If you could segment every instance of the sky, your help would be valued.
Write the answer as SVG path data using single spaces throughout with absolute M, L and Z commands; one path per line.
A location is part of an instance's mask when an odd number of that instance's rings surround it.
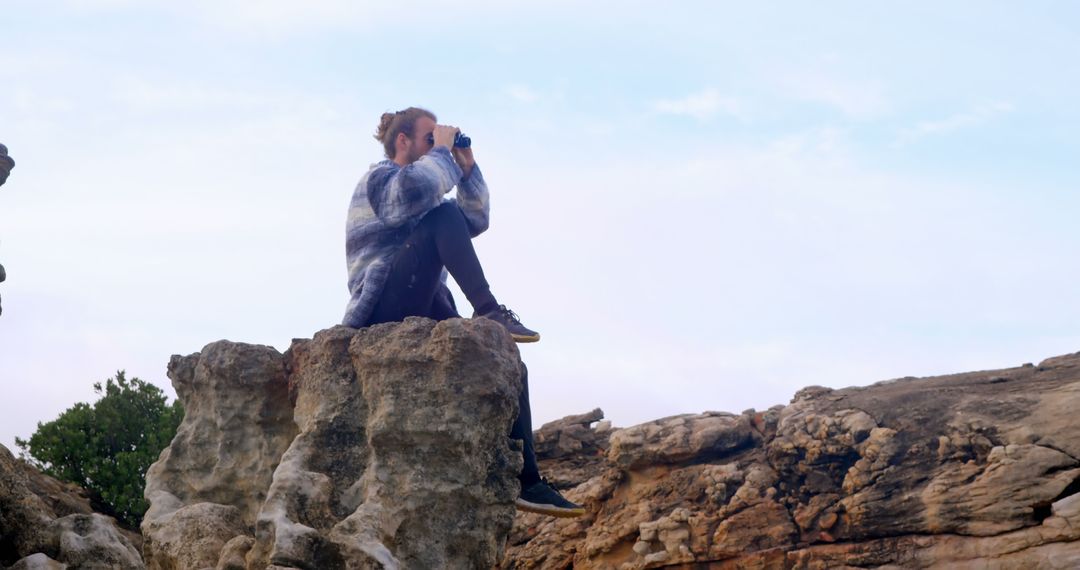
M 492 227 L 474 242 L 495 295 L 543 335 L 540 343 L 518 347 L 529 366 L 534 425 L 599 407 L 619 427 L 675 414 L 769 408 L 808 384 L 842 388 L 896 378 L 1010 367 L 1080 350 L 1079 192 L 1080 6 L 1069 1 L 824 2 L 542 2 L 486 1 L 364 3 L 345 0 L 283 1 L 3 0 L 0 7 L 0 138 L 18 164 L 0 194 L 0 259 L 9 277 L 0 287 L 0 443 L 9 447 L 77 402 L 94 400 L 92 386 L 123 370 L 174 394 L 165 371 L 170 354 L 190 354 L 219 339 L 285 348 L 341 321 L 347 297 L 343 234 L 347 204 L 358 179 L 383 152 L 372 136 L 381 113 L 418 104 L 468 134 L 492 195 Z M 463 313 L 472 310 L 455 288 Z

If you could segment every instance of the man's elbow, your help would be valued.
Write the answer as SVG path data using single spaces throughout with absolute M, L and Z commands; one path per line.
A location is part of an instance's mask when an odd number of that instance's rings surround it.
M 487 217 L 483 217 L 482 219 L 468 219 L 470 232 L 471 236 L 475 238 L 487 230 L 489 226 L 489 221 Z

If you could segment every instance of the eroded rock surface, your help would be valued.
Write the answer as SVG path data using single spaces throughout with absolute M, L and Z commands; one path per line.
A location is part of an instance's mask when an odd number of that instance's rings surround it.
M 297 340 L 284 356 L 269 348 L 221 341 L 192 356 L 173 358 L 168 371 L 187 412 L 175 439 L 148 474 L 146 496 L 152 505 L 143 522 L 147 566 L 161 569 L 366 568 L 491 568 L 499 561 L 513 520 L 521 460 L 507 436 L 516 416 L 521 367 L 516 347 L 504 329 L 489 321 L 408 319 L 405 323 L 381 325 L 359 330 L 337 327 L 320 332 L 312 340 Z
M 667 418 L 612 432 L 605 426 L 582 428 L 582 420 L 598 421 L 597 414 L 577 416 L 576 440 L 591 442 L 575 455 L 570 446 L 537 446 L 543 472 L 577 468 L 564 494 L 588 507 L 583 519 L 552 519 L 524 513 L 517 517 L 502 568 L 589 569 L 692 568 L 817 569 L 853 568 L 1080 569 L 1080 423 L 1072 418 L 1080 403 L 1080 353 L 1012 369 L 919 379 L 907 378 L 842 390 L 814 387 L 799 391 L 790 405 L 736 415 L 713 412 Z M 607 454 L 597 461 L 597 449 Z
M 83 490 L 43 474 L 15 459 L 7 448 L 0 444 L 0 567 L 33 568 L 138 569 L 144 566 L 137 547 L 138 536 L 121 529 L 113 518 L 94 513 Z
M 164 569 L 517 568 L 631 570 L 649 568 L 812 569 L 1080 569 L 1080 423 L 1071 418 L 1080 404 L 1080 353 L 1007 370 L 888 381 L 862 388 L 800 390 L 789 405 L 738 414 L 711 412 L 670 417 L 614 430 L 599 409 L 546 424 L 534 434 L 543 474 L 589 511 L 577 520 L 514 513 L 520 456 L 506 434 L 517 412 L 520 366 L 517 349 L 503 329 L 487 321 L 412 319 L 359 331 L 338 326 L 294 343 L 284 355 L 271 348 L 222 341 L 170 362 L 170 374 L 187 413 L 175 439 L 148 473 L 143 551 L 146 567 Z M 142 568 L 137 540 L 97 513 L 79 490 L 34 473 L 0 446 L 0 568 Z
M 206 346 L 202 351 L 185 357 L 173 356 L 167 370 L 186 413 L 174 439 L 148 471 L 144 493 L 150 505 L 141 525 L 145 539 L 144 556 L 150 568 L 202 568 L 215 565 L 222 546 L 237 535 L 249 534 L 266 495 L 275 468 L 296 432 L 282 355 L 271 347 L 219 341 Z

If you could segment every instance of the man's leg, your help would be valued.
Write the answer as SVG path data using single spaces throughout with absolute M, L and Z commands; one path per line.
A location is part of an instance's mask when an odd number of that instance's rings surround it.
M 521 485 L 521 494 L 514 504 L 520 510 L 560 517 L 577 517 L 585 514 L 584 508 L 566 499 L 546 481 L 540 475 L 535 453 L 531 420 L 531 410 L 528 387 L 528 369 L 522 361 L 522 389 L 519 395 L 519 414 L 512 427 L 510 437 L 523 440 L 523 468 L 519 478 Z
M 536 342 L 540 335 L 524 326 L 513 312 L 500 305 L 492 294 L 473 246 L 465 217 L 456 203 L 446 202 L 426 213 L 398 254 L 381 298 L 374 309 L 370 323 L 397 321 L 409 316 L 423 316 L 431 318 L 442 318 L 446 317 L 445 305 L 440 303 L 433 307 L 436 294 L 441 288 L 440 278 L 443 267 L 452 275 L 475 309 L 474 316 L 483 316 L 502 324 L 517 342 Z
M 456 204 L 446 203 L 426 214 L 396 257 L 382 295 L 373 312 L 371 324 L 403 320 L 407 316 L 423 316 L 431 318 L 449 318 L 450 311 L 456 313 L 451 300 L 436 298 L 446 293 L 441 286 L 440 276 L 444 266 L 455 279 L 477 311 L 489 303 L 500 308 L 491 293 L 472 245 L 464 217 Z M 533 441 L 527 367 L 522 363 L 522 389 L 519 395 L 519 415 L 512 427 L 510 437 L 523 440 L 523 470 L 519 476 L 522 492 L 515 504 L 523 510 L 563 517 L 581 516 L 585 512 L 583 508 L 568 501 L 540 477 Z
M 440 278 L 444 266 L 452 274 L 474 307 L 482 306 L 489 309 L 499 306 L 489 287 L 472 244 L 464 217 L 456 203 L 447 202 L 427 212 L 394 258 L 392 269 L 379 301 L 373 311 L 371 323 L 399 321 L 408 316 L 439 318 L 448 315 L 433 313 L 433 305 L 441 284 Z
M 528 386 L 528 369 L 522 361 L 522 373 L 521 377 L 522 389 L 519 395 L 519 414 L 511 429 L 510 438 L 523 440 L 523 456 L 524 462 L 522 471 L 519 477 L 523 490 L 541 480 L 534 447 L 530 400 Z
M 455 280 L 476 312 L 485 313 L 498 308 L 498 302 L 492 294 L 474 247 L 464 215 L 456 203 L 445 202 L 427 214 L 423 220 L 431 219 L 427 227 L 433 246 L 441 263 Z

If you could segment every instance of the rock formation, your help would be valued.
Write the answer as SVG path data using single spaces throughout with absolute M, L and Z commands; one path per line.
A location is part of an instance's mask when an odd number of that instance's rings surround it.
M 723 568 L 756 569 L 921 568 L 1080 569 L 1080 424 L 1071 416 L 1080 406 L 1080 357 L 1079 353 L 1013 369 L 920 379 L 906 378 L 843 391 L 811 386 L 798 392 L 790 405 L 735 415 L 716 412 L 671 417 L 620 430 L 587 426 L 603 416 L 597 411 L 542 427 L 537 436 L 560 445 L 537 446 L 543 470 L 574 485 L 567 496 L 588 506 L 587 516 L 573 521 L 521 514 L 516 521 L 502 567 L 556 569 Z
M 94 512 L 84 491 L 76 486 L 63 483 L 39 472 L 13 457 L 7 448 L 0 444 L 0 569 L 10 564 L 15 569 L 60 568 L 68 567 L 91 570 L 140 569 L 144 567 L 138 549 L 141 541 L 138 535 L 119 528 L 114 519 Z
M 297 340 L 283 356 L 271 348 L 218 341 L 199 353 L 171 359 L 168 373 L 187 412 L 175 438 L 147 474 L 146 498 L 152 503 L 143 523 L 146 566 L 160 569 L 365 568 L 492 568 L 500 558 L 514 515 L 521 459 L 507 435 L 516 414 L 521 369 L 517 350 L 506 331 L 491 321 L 455 319 L 438 323 L 419 318 L 359 330 L 337 327 L 316 334 L 313 340 Z
M 543 425 L 534 436 L 543 474 L 589 511 L 582 519 L 557 519 L 513 511 L 521 456 L 507 433 L 515 415 L 520 368 L 517 349 L 503 329 L 487 320 L 411 320 L 357 330 L 337 326 L 295 343 L 283 355 L 269 347 L 219 341 L 190 356 L 172 358 L 168 371 L 187 412 L 177 435 L 148 473 L 142 551 L 146 567 L 157 569 L 470 569 L 475 568 L 636 570 L 645 568 L 794 569 L 1064 569 L 1080 568 L 1080 423 L 1071 420 L 1080 406 L 1080 353 L 1006 370 L 888 381 L 857 389 L 804 388 L 788 404 L 761 412 L 684 414 L 615 430 L 598 409 Z M 138 541 L 92 510 L 76 489 L 35 473 L 0 447 L 0 568 L 141 568 Z

